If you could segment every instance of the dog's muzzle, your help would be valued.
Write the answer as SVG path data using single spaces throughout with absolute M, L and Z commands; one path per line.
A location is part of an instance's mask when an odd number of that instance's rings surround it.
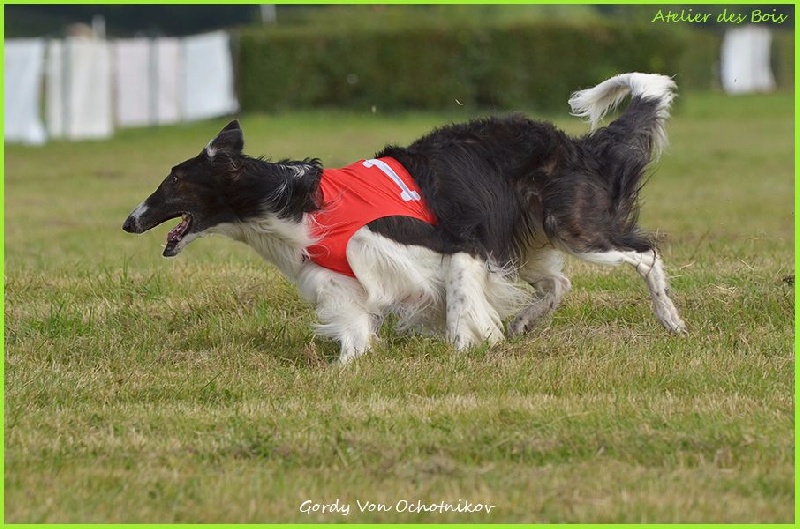
M 138 234 L 144 232 L 139 225 L 138 219 L 131 215 L 125 220 L 123 226 L 122 224 L 122 229 L 127 232 L 132 233 Z
M 127 232 L 131 233 L 140 234 L 146 230 L 140 219 L 149 209 L 145 201 L 138 205 L 129 215 L 123 224 L 122 229 Z

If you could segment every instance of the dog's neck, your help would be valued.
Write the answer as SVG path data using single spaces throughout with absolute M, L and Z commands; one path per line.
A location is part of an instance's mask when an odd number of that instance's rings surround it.
M 247 222 L 222 224 L 214 228 L 214 232 L 246 244 L 253 248 L 261 257 L 277 266 L 281 272 L 291 280 L 296 280 L 301 266 L 306 256 L 306 248 L 315 242 L 308 229 L 308 219 L 306 214 L 300 223 L 290 220 L 284 220 L 276 216 L 264 219 Z

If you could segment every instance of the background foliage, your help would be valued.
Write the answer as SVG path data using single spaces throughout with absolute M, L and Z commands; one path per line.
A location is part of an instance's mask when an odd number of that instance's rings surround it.
M 575 88 L 590 86 L 618 72 L 639 70 L 675 75 L 682 91 L 718 89 L 720 52 L 724 31 L 734 26 L 716 22 L 716 15 L 722 11 L 746 14 L 755 9 L 789 16 L 783 24 L 759 24 L 773 29 L 772 66 L 780 89 L 793 90 L 794 68 L 794 5 L 744 5 L 729 6 L 664 4 L 645 5 L 277 5 L 273 22 L 267 24 L 258 5 L 80 5 L 10 5 L 5 7 L 5 37 L 61 36 L 72 22 L 88 22 L 98 15 L 104 17 L 108 37 L 183 35 L 216 29 L 231 29 L 239 94 L 243 111 L 266 111 L 323 106 L 370 110 L 427 109 L 445 111 L 462 106 L 491 110 L 528 109 L 563 112 L 565 99 Z M 656 12 L 709 13 L 708 23 L 653 23 Z
M 335 24 L 326 29 L 308 27 L 242 30 L 238 35 L 240 95 L 243 109 L 250 111 L 267 111 L 316 106 L 390 110 L 407 109 L 447 109 L 455 105 L 491 109 L 532 108 L 543 112 L 563 111 L 569 94 L 578 87 L 588 87 L 619 72 L 634 71 L 659 72 L 674 76 L 683 90 L 717 88 L 721 34 L 714 32 L 689 31 L 646 23 L 625 22 L 525 21 L 475 25 L 445 25 L 422 21 L 414 25 L 361 26 L 358 30 Z M 774 69 L 781 88 L 793 86 L 794 42 L 792 35 L 777 33 L 774 44 Z

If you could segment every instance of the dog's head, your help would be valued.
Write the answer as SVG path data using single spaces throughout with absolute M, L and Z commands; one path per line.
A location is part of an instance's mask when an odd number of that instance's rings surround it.
M 123 230 L 132 233 L 143 233 L 171 219 L 181 217 L 180 223 L 168 233 L 163 256 L 173 257 L 193 240 L 224 224 L 239 223 L 276 216 L 283 219 L 293 219 L 299 221 L 304 213 L 317 209 L 316 192 L 321 174 L 321 168 L 317 160 L 306 160 L 299 162 L 270 163 L 244 155 L 242 151 L 244 143 L 243 134 L 238 122 L 234 120 L 225 127 L 199 154 L 173 167 L 168 176 L 149 197 L 133 210 L 123 224 Z

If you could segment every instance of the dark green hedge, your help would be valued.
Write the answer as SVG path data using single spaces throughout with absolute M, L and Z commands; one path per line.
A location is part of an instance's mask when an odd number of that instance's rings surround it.
M 547 23 L 501 27 L 419 28 L 318 33 L 308 30 L 245 30 L 239 33 L 239 86 L 243 111 L 266 111 L 317 106 L 390 109 L 448 109 L 457 104 L 475 108 L 508 109 L 520 108 L 564 112 L 569 94 L 578 88 L 587 87 L 620 72 L 643 71 L 676 75 L 681 88 L 711 88 L 716 86 L 720 36 L 649 25 Z
M 793 32 L 782 31 L 773 33 L 774 39 L 772 46 L 772 64 L 776 79 L 776 83 L 780 89 L 794 89 L 795 63 L 795 41 Z

